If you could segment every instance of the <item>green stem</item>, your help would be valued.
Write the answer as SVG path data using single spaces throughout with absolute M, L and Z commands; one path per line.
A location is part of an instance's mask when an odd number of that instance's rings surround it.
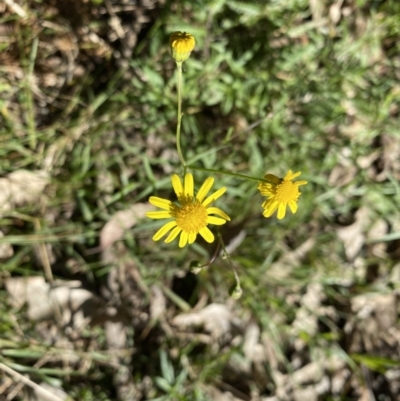
M 259 182 L 271 182 L 263 178 L 260 178 L 249 176 L 244 175 L 236 173 L 220 170 L 204 168 L 189 166 L 188 166 L 190 169 L 199 171 L 203 171 L 217 174 L 221 174 L 235 177 L 248 180 Z
M 238 300 L 241 296 L 243 291 L 242 290 L 240 282 L 240 279 L 236 269 L 225 247 L 225 245 L 222 236 L 220 232 L 218 232 L 218 236 L 219 242 L 223 250 L 225 256 L 229 261 L 235 278 L 236 284 L 236 285 L 231 294 L 232 298 Z
M 177 82 L 178 104 L 177 124 L 176 137 L 176 141 L 178 154 L 182 165 L 184 169 L 184 174 L 186 173 L 187 165 L 185 160 L 183 156 L 181 145 L 181 131 L 182 109 L 182 62 L 177 62 Z

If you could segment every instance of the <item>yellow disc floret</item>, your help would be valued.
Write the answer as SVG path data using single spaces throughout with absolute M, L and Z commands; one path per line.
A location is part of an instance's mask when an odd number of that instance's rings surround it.
M 150 197 L 149 202 L 153 205 L 159 207 L 161 211 L 146 212 L 147 217 L 155 219 L 161 219 L 172 218 L 173 220 L 168 222 L 161 227 L 152 238 L 156 242 L 169 232 L 170 232 L 165 241 L 167 243 L 172 242 L 180 233 L 179 244 L 180 247 L 184 247 L 187 243 L 192 244 L 196 239 L 198 233 L 209 243 L 213 242 L 215 238 L 214 235 L 207 226 L 210 224 L 221 225 L 230 220 L 229 216 L 219 208 L 209 205 L 216 200 L 227 190 L 224 186 L 212 194 L 207 196 L 214 182 L 212 177 L 207 178 L 194 197 L 194 182 L 192 174 L 186 174 L 182 183 L 178 175 L 174 174 L 171 178 L 173 188 L 178 199 L 179 205 L 166 199 L 160 198 L 154 196 Z
M 282 183 L 276 186 L 275 191 L 275 197 L 277 201 L 284 202 L 297 201 L 301 193 L 299 192 L 298 185 L 297 185 L 291 181 L 282 181 Z
M 207 217 L 208 217 L 206 208 L 200 203 L 196 200 L 191 200 L 187 199 L 181 207 L 174 205 L 173 210 L 171 213 L 176 219 L 177 226 L 186 232 L 190 234 L 194 233 L 198 233 L 201 229 L 207 226 Z

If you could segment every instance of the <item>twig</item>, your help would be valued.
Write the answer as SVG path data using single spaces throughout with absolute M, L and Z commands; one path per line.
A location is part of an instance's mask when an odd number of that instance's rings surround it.
M 17 4 L 12 0 L 5 0 L 5 2 L 12 11 L 16 14 L 22 18 L 27 18 L 28 15 L 27 14 L 22 7 Z
M 4 364 L 0 362 L 0 369 L 7 373 L 15 379 L 20 381 L 31 388 L 36 391 L 37 395 L 40 397 L 46 397 L 54 401 L 65 401 L 53 394 L 39 385 L 32 381 L 28 378 L 22 375 Z
M 47 245 L 43 242 L 39 244 L 39 251 L 41 259 L 43 269 L 46 280 L 51 284 L 49 285 L 53 285 L 54 281 L 52 271 L 50 260 L 46 246 Z M 35 228 L 36 231 L 40 232 L 41 230 L 41 225 L 40 221 L 37 217 L 34 222 Z

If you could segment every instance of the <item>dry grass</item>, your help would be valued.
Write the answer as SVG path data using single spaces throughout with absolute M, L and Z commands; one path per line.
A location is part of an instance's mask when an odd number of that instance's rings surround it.
M 0 319 L 0 400 L 44 400 L 47 393 L 56 391 L 59 399 L 90 400 L 250 400 L 269 401 L 298 400 L 398 400 L 400 391 L 399 328 L 400 236 L 400 139 L 398 123 L 400 100 L 400 6 L 394 1 L 281 2 L 233 1 L 205 2 L 43 0 L 39 1 L 6 0 L 0 7 L 0 258 L 1 262 Z M 217 169 L 261 177 L 266 171 L 281 176 L 291 167 L 309 181 L 300 199 L 298 213 L 281 221 L 261 218 L 261 200 L 254 183 L 216 174 L 217 185 L 228 187 L 224 208 L 234 220 L 220 231 L 241 279 L 243 297 L 235 301 L 228 295 L 234 282 L 230 261 L 201 241 L 181 251 L 175 244 L 154 243 L 150 238 L 160 224 L 143 218 L 151 194 L 170 197 L 170 173 L 181 173 L 174 141 L 176 106 L 174 65 L 167 48 L 168 34 L 175 30 L 191 31 L 198 45 L 185 66 L 184 133 L 183 146 L 192 166 L 199 168 Z M 215 261 L 196 276 L 189 271 L 192 262 L 208 263 L 215 255 Z M 197 170 L 198 183 L 207 175 Z

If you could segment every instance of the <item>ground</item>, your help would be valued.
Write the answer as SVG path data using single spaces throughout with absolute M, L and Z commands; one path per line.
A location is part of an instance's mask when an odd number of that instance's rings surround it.
M 6 0 L 0 7 L 0 333 L 0 400 L 244 400 L 275 401 L 400 400 L 400 185 L 400 23 L 400 3 L 394 0 L 279 1 L 53 0 Z M 210 226 L 218 240 L 210 244 L 200 239 L 181 249 L 176 240 L 169 244 L 151 239 L 163 222 L 146 218 L 145 213 L 154 209 L 148 200 L 151 195 L 175 201 L 170 175 L 183 173 L 176 146 L 177 99 L 175 63 L 170 54 L 169 35 L 175 31 L 188 31 L 196 40 L 195 49 L 183 65 L 182 148 L 198 189 L 210 174 L 215 178 L 213 190 L 226 186 L 227 191 L 215 204 L 232 218 L 223 226 Z M 301 187 L 297 213 L 265 218 L 256 181 L 270 173 L 283 178 L 290 169 L 309 183 Z M 235 272 L 240 281 L 241 298 L 238 293 Z

